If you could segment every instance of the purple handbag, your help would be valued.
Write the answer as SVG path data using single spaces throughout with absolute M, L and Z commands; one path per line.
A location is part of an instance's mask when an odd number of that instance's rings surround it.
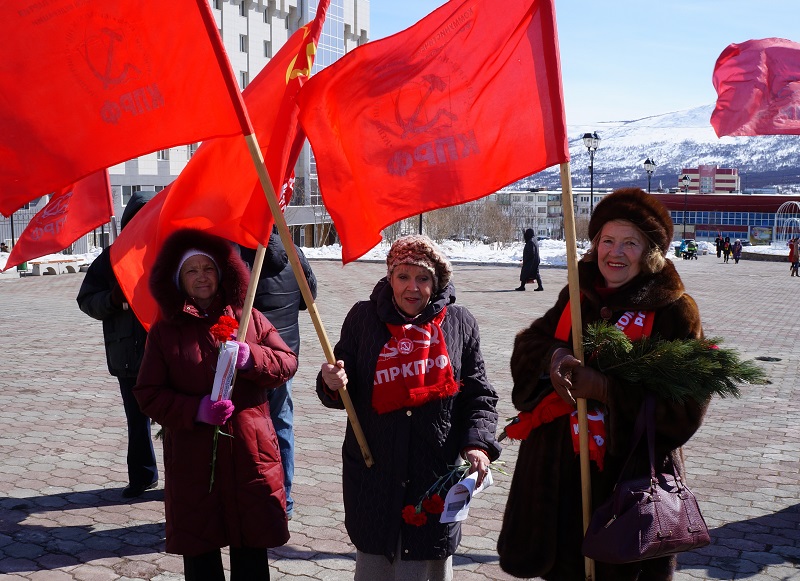
M 700 511 L 695 497 L 678 475 L 673 464 L 671 473 L 656 473 L 654 465 L 655 397 L 649 394 L 643 402 L 634 431 L 634 450 L 646 428 L 650 465 L 650 476 L 621 480 L 634 453 L 632 449 L 610 499 L 601 505 L 594 511 L 585 535 L 582 548 L 583 555 L 597 561 L 615 564 L 634 562 L 691 550 L 708 545 L 710 541 L 708 529 Z

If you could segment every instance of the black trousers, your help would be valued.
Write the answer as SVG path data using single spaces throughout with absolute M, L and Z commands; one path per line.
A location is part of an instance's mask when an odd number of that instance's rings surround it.
M 133 394 L 133 388 L 136 383 L 136 377 L 118 377 L 127 422 L 128 436 L 127 460 L 129 484 L 133 486 L 145 486 L 158 480 L 158 472 L 155 454 L 151 436 L 151 425 L 150 418 L 142 413 Z
M 243 547 L 237 548 L 232 547 L 230 551 L 231 573 L 231 581 L 269 581 L 268 551 L 264 548 L 247 548 Z M 184 556 L 185 581 L 225 581 L 220 549 L 195 556 Z

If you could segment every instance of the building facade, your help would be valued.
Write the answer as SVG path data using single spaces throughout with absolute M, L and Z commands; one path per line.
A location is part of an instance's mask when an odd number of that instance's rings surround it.
M 720 168 L 715 165 L 701 165 L 696 168 L 684 168 L 678 177 L 679 183 L 682 176 L 686 175 L 690 177 L 689 189 L 689 193 L 700 194 L 731 194 L 741 191 L 740 184 L 740 179 L 738 169 L 734 168 Z

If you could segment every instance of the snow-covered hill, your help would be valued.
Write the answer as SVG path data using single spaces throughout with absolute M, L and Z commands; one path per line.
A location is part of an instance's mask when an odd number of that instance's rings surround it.
M 600 146 L 595 155 L 594 168 L 595 187 L 619 187 L 633 185 L 646 188 L 647 176 L 642 166 L 648 156 L 658 165 L 651 182 L 653 191 L 662 183 L 664 188 L 677 187 L 677 180 L 683 167 L 693 168 L 703 164 L 739 169 L 743 189 L 773 186 L 779 186 L 783 193 L 800 192 L 800 136 L 717 137 L 709 122 L 714 104 L 691 109 L 628 121 L 599 122 L 593 125 L 568 125 L 573 185 L 589 187 L 589 156 L 581 138 L 584 133 L 596 131 L 601 138 Z M 558 187 L 559 178 L 557 169 L 551 169 L 517 183 L 521 187 Z

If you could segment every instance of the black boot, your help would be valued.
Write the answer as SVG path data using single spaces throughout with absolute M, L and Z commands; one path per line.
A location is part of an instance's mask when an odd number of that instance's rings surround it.
M 514 289 L 516 291 L 524 291 L 526 290 L 524 285 L 522 285 Z
M 536 288 L 535 287 L 534 291 L 542 291 L 544 290 L 542 286 L 540 286 Z

